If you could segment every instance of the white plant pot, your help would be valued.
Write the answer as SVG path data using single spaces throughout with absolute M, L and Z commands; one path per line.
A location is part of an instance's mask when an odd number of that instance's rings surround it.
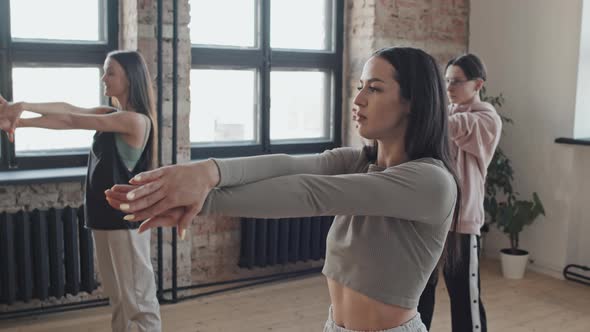
M 500 251 L 502 272 L 504 277 L 510 279 L 522 279 L 524 275 L 528 261 L 529 253 L 523 250 L 520 250 L 522 254 L 518 255 L 510 254 L 506 253 L 507 249 L 503 249 Z

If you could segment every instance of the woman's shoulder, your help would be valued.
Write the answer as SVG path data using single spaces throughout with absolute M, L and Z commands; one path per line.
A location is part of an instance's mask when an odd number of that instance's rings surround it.
M 461 113 L 473 111 L 486 112 L 491 112 L 496 113 L 496 109 L 491 103 L 483 101 L 472 102 L 474 103 L 462 104 L 450 104 L 449 107 L 451 114 L 456 113 Z
M 419 167 L 431 167 L 427 165 L 429 165 L 434 166 L 438 168 L 442 168 L 446 170 L 446 168 L 443 161 L 442 160 L 431 157 L 422 157 L 424 158 L 420 158 L 408 161 L 405 164 L 415 165 Z
M 481 111 L 496 112 L 496 110 L 495 108 L 491 103 L 483 101 L 479 101 L 471 104 L 471 109 L 475 111 Z
M 146 127 L 146 125 L 149 130 L 151 123 L 150 118 L 146 115 L 139 112 L 126 110 L 117 109 L 113 109 L 113 111 L 107 114 L 116 115 L 120 119 L 124 121 L 129 125 L 137 129 Z
M 445 179 L 453 179 L 454 183 L 454 178 L 452 174 L 446 166 L 443 161 L 435 158 L 428 157 L 412 160 L 394 167 L 400 167 L 411 170 L 413 175 L 414 174 L 419 177 L 427 178 L 434 179 L 432 178 Z
M 121 136 L 125 142 L 131 146 L 136 147 L 141 147 L 147 136 L 151 128 L 151 122 L 148 116 L 144 114 L 138 112 L 115 109 L 114 113 L 120 119 L 121 123 L 125 123 L 126 127 L 134 129 L 130 133 L 126 134 L 120 133 L 116 133 L 116 136 Z

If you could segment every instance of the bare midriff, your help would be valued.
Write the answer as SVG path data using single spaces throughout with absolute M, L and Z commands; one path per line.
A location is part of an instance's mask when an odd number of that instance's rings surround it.
M 390 329 L 402 325 L 412 319 L 417 314 L 417 309 L 409 309 L 394 305 L 383 303 L 370 298 L 332 279 L 327 278 L 328 285 L 332 306 L 333 320 L 337 325 L 352 330 L 374 331 Z

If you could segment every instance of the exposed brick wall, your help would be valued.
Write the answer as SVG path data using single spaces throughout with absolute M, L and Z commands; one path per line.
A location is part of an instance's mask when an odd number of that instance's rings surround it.
M 0 186 L 0 211 L 13 212 L 20 210 L 32 211 L 34 209 L 47 209 L 53 207 L 59 208 L 67 206 L 71 206 L 75 207 L 81 205 L 83 200 L 83 181 L 78 182 L 54 183 L 35 185 Z

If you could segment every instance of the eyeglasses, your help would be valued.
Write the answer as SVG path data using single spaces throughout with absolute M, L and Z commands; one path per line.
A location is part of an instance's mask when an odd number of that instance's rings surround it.
M 445 79 L 445 81 L 446 85 L 451 87 L 456 86 L 460 86 L 464 84 L 469 81 L 471 81 L 474 79 L 468 80 L 461 80 Z

